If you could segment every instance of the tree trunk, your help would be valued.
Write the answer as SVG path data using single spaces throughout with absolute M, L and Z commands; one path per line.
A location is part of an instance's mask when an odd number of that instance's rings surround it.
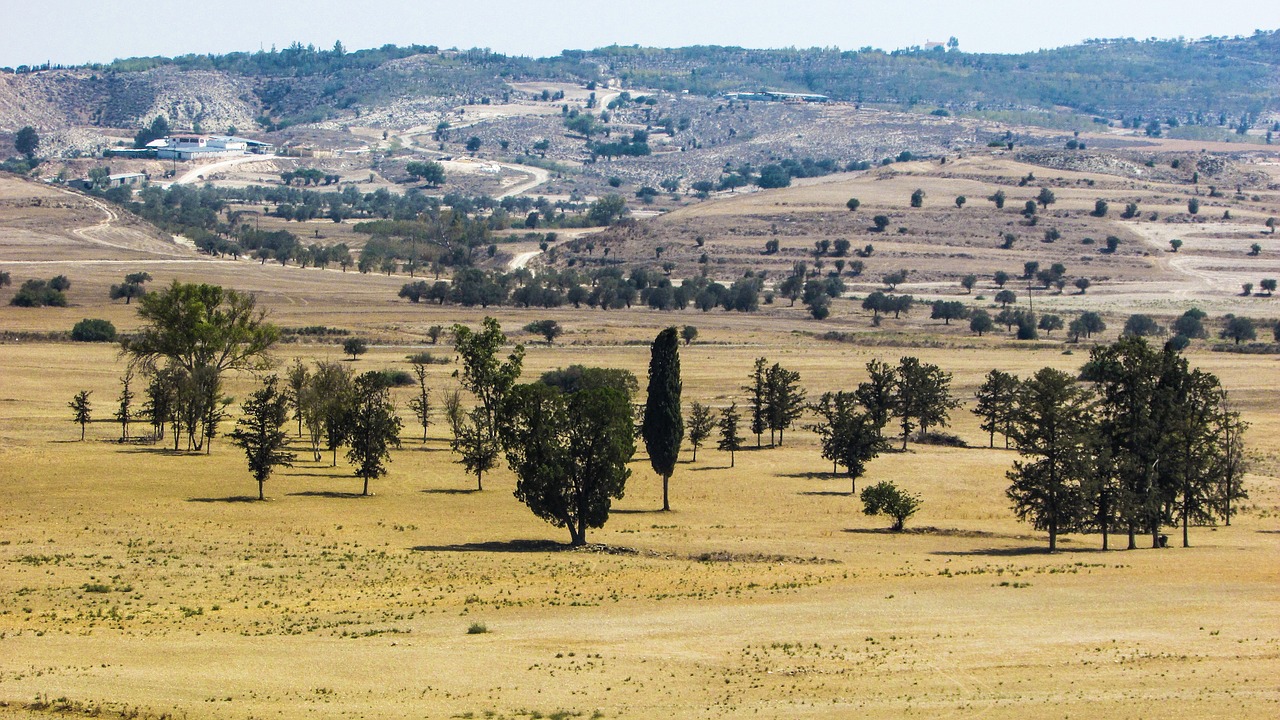
M 1056 521 L 1050 523 L 1049 530 L 1049 550 L 1052 554 L 1057 551 L 1057 526 Z
M 698 447 L 695 443 L 693 446 L 692 444 L 692 457 L 691 462 L 696 462 L 696 456 Z
M 368 493 L 368 477 L 364 478 L 362 495 L 367 497 Z
M 1133 522 L 1130 521 L 1127 528 L 1128 534 L 1128 544 L 1127 549 L 1132 550 L 1136 549 L 1136 528 Z
M 731 450 L 731 468 L 735 468 L 735 454 L 733 450 Z
M 332 460 L 331 467 L 336 467 L 336 452 L 337 448 L 335 445 L 332 449 Z
M 477 491 L 483 491 L 482 478 L 482 471 L 477 471 Z
M 585 524 L 582 523 L 577 526 L 572 522 L 568 522 L 567 526 L 570 532 L 571 538 L 570 547 L 580 547 L 585 545 Z
M 669 502 L 669 482 L 670 474 L 663 475 L 663 511 L 670 511 Z
M 850 471 L 851 485 L 851 490 L 850 494 L 855 496 L 856 492 L 856 476 Z
M 259 500 L 261 501 L 265 500 L 264 493 L 264 486 L 265 480 L 258 480 L 259 490 Z

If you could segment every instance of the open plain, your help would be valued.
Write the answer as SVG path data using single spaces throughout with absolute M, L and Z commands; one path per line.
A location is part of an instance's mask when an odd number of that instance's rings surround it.
M 1018 342 L 1000 333 L 980 337 L 916 313 L 873 327 L 855 297 L 838 299 L 823 323 L 781 299 L 758 312 L 479 308 L 410 304 L 395 297 L 406 277 L 211 259 L 95 202 L 6 179 L 0 264 L 15 280 L 67 274 L 70 308 L 0 308 L 0 477 L 0 717 L 45 717 L 49 712 L 172 718 L 417 717 L 1130 717 L 1274 718 L 1280 713 L 1280 405 L 1276 355 L 1219 353 L 1200 341 L 1186 352 L 1192 363 L 1217 374 L 1249 423 L 1247 499 L 1230 526 L 1192 527 L 1190 548 L 1101 551 L 1098 536 L 1071 535 L 1050 555 L 1043 535 L 1015 520 L 1004 492 L 1015 451 L 989 448 L 969 407 L 984 374 L 995 367 L 1025 376 L 1044 366 L 1078 370 L 1091 343 Z M 66 342 L 58 336 L 83 316 L 109 319 L 124 333 L 139 327 L 134 307 L 107 300 L 109 285 L 135 269 L 152 273 L 156 287 L 172 280 L 210 282 L 253 293 L 283 328 L 339 327 L 372 342 L 355 369 L 407 369 L 406 355 L 424 350 L 449 357 L 448 344 L 427 345 L 426 328 L 495 316 L 527 352 L 523 378 L 575 363 L 628 369 L 644 380 L 652 336 L 669 324 L 698 326 L 697 341 L 681 349 L 685 399 L 721 409 L 738 400 L 757 356 L 799 371 L 810 398 L 863 381 L 866 361 L 915 355 L 950 372 L 963 407 L 952 413 L 952 428 L 970 447 L 919 445 L 878 457 L 858 485 L 890 479 L 924 501 L 902 534 L 863 514 L 845 476 L 831 474 L 811 431 L 788 431 L 784 447 L 740 450 L 734 464 L 710 442 L 693 459 L 687 445 L 672 481 L 672 513 L 659 512 L 661 481 L 638 452 L 625 495 L 587 548 L 568 550 L 566 532 L 539 521 L 511 496 L 515 478 L 501 468 L 479 493 L 449 450 L 446 425 L 438 412 L 424 444 L 398 389 L 405 428 L 389 474 L 364 498 L 346 460 L 313 462 L 298 438 L 299 461 L 271 477 L 262 503 L 239 450 L 220 437 L 206 456 L 120 438 L 120 427 L 109 419 L 125 364 L 115 346 Z M 662 242 L 691 269 L 698 234 L 731 275 L 758 262 L 783 270 L 823 236 L 875 242 L 866 273 L 850 289 L 862 295 L 900 265 L 918 271 L 903 289 L 989 308 L 990 272 L 1042 258 L 1102 277 L 1088 293 L 1036 296 L 1037 308 L 1100 311 L 1112 329 L 1091 341 L 1113 340 L 1128 313 L 1141 309 L 1166 322 L 1188 308 L 1273 318 L 1276 299 L 1238 296 L 1239 280 L 1276 276 L 1277 247 L 1261 223 L 1280 206 L 1273 182 L 1215 207 L 1214 222 L 1122 221 L 1115 217 L 1126 200 L 1164 216 L 1179 212 L 1199 188 L 1032 167 L 995 156 L 912 164 L 694 205 L 602 241 L 637 259 Z M 336 344 L 299 341 L 276 346 L 281 371 L 293 359 L 341 359 Z M 1039 226 L 1026 228 L 1016 209 L 1046 183 L 1059 195 Z M 66 403 L 79 390 L 91 390 L 96 417 L 82 443 Z M 986 196 L 1032 171 L 1040 178 L 998 214 Z M 567 334 L 550 347 L 519 328 L 542 317 L 557 319 Z M 436 399 L 455 384 L 452 363 L 429 366 Z M 1105 256 L 1082 238 L 1121 235 L 1122 252 Z M 760 259 L 758 249 L 781 223 L 782 257 Z M 868 217 L 894 212 L 891 232 L 868 237 Z M 243 400 L 256 379 L 236 374 L 226 392 Z M 972 295 L 961 294 L 956 278 L 971 271 L 984 279 Z M 1011 251 L 994 248 L 1006 226 L 1022 236 Z M 928 191 L 926 208 L 903 209 L 915 186 Z M 1086 213 L 1101 196 L 1112 202 L 1109 219 Z M 1043 244 L 1037 235 L 1057 224 L 1067 238 Z M 1187 243 L 1177 255 L 1164 250 L 1175 233 Z M 851 195 L 863 199 L 857 214 L 843 208 Z M 970 206 L 947 209 L 963 193 Z

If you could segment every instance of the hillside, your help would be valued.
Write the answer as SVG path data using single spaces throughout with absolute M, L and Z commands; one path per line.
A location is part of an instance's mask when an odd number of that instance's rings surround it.
M 359 124 L 359 118 L 400 102 L 436 98 L 442 106 L 505 101 L 522 94 L 508 84 L 523 81 L 586 83 L 620 82 L 624 86 L 712 96 L 728 91 L 764 88 L 825 94 L 839 101 L 980 115 L 1033 111 L 1053 117 L 1029 116 L 1049 125 L 1072 124 L 1071 114 L 1125 121 L 1175 118 L 1180 124 L 1231 129 L 1265 123 L 1280 106 L 1274 93 L 1280 77 L 1280 32 L 1259 32 L 1250 37 L 1155 41 L 1110 40 L 1019 55 L 974 54 L 961 51 L 796 49 L 758 50 L 730 47 L 649 48 L 609 47 L 538 59 L 511 57 L 480 50 L 458 52 L 418 46 L 349 52 L 296 45 L 281 51 L 119 60 L 111 64 L 69 68 L 43 66 L 0 69 L 0 133 L 11 133 L 28 124 L 51 134 L 74 128 L 138 128 L 163 113 L 175 127 L 222 131 L 266 131 L 330 121 Z M 88 149 L 73 142 L 63 142 L 59 150 Z

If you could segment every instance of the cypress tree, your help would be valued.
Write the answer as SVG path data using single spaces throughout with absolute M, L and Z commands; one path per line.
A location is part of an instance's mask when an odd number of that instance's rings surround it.
M 681 383 L 678 351 L 680 340 L 677 328 L 669 327 L 658 334 L 651 347 L 651 357 L 648 389 L 642 428 L 642 434 L 653 470 L 663 478 L 663 511 L 669 511 L 669 479 L 674 471 L 684 433 L 681 405 Z

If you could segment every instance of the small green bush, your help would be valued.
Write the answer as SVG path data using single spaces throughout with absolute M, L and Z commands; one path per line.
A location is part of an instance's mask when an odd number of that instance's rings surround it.
M 468 627 L 467 634 L 484 634 L 489 632 L 487 625 L 481 622 L 474 622 Z
M 76 323 L 71 332 L 71 339 L 78 342 L 111 342 L 115 340 L 117 335 L 116 329 L 110 321 L 99 319 L 92 319 L 86 318 Z

